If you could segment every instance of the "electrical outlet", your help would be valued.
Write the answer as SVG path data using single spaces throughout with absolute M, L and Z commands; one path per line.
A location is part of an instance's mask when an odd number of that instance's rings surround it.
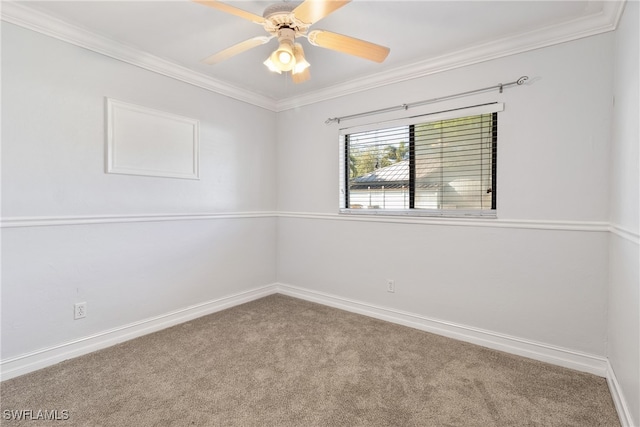
M 76 303 L 74 306 L 74 320 L 80 319 L 86 317 L 86 302 L 79 302 L 81 303 Z
M 395 291 L 395 281 L 391 279 L 387 279 L 387 292 L 394 293 Z

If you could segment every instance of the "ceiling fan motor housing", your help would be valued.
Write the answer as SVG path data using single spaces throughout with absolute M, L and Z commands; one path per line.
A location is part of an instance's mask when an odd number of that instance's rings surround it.
M 279 3 L 276 3 L 269 6 L 265 9 L 262 16 L 266 19 L 270 18 L 272 15 L 281 14 L 289 14 L 296 8 L 297 4 L 289 2 L 283 2 Z
M 281 29 L 288 28 L 294 30 L 294 37 L 306 33 L 309 26 L 298 20 L 293 12 L 297 5 L 296 3 L 284 2 L 282 3 L 276 3 L 269 6 L 264 10 L 263 15 L 265 22 L 263 23 L 265 30 L 274 35 L 280 36 L 279 32 Z
M 278 40 L 281 42 L 286 41 L 290 41 L 292 44 L 294 40 L 296 35 L 296 31 L 295 30 L 288 27 L 281 27 L 277 32 Z

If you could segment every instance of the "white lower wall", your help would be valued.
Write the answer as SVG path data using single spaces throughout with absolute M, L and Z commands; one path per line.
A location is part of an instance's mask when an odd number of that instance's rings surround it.
M 599 356 L 605 356 L 606 310 L 607 231 L 546 230 L 531 228 L 470 227 L 395 223 L 390 224 L 327 217 L 323 219 L 292 215 L 278 220 L 278 282 L 379 306 L 478 328 Z M 387 292 L 386 279 L 395 279 L 395 293 Z
M 610 270 L 608 300 L 608 331 L 607 354 L 625 400 L 621 404 L 623 412 L 629 420 L 628 425 L 638 425 L 640 418 L 640 257 L 638 238 L 633 241 L 612 233 L 609 247 L 610 255 Z
M 145 319 L 161 315 L 189 306 L 273 283 L 275 279 L 275 217 L 123 223 L 7 228 L 2 229 L 2 359 L 11 358 Z M 73 320 L 75 302 L 87 302 L 87 318 Z

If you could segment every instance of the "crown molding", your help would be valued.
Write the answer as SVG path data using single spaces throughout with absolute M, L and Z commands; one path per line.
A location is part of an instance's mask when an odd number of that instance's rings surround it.
M 626 0 L 602 1 L 602 10 L 594 14 L 463 49 L 453 53 L 409 64 L 302 95 L 276 100 L 229 84 L 97 34 L 23 5 L 8 1 L 2 1 L 1 16 L 2 20 L 158 73 L 271 111 L 278 112 L 429 75 L 558 44 L 615 30 L 623 11 Z
M 276 108 L 278 112 L 388 85 L 504 57 L 579 39 L 615 30 L 623 11 L 626 0 L 603 1 L 603 9 L 598 13 L 548 26 L 527 32 L 470 47 L 445 55 L 408 64 L 369 76 L 302 95 L 277 101 Z
M 275 100 L 235 86 L 189 69 L 185 67 L 87 30 L 46 14 L 24 5 L 9 1 L 1 1 L 1 19 L 6 22 L 14 24 L 75 45 L 166 76 L 244 102 L 275 112 Z

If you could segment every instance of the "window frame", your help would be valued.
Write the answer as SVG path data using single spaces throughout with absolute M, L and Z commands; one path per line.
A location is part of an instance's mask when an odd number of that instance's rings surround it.
M 339 138 L 340 149 L 339 154 L 340 169 L 339 214 L 355 215 L 404 216 L 410 217 L 487 218 L 497 218 L 497 137 L 498 123 L 493 136 L 492 149 L 492 183 L 492 208 L 483 210 L 475 209 L 416 209 L 413 205 L 414 197 L 409 197 L 410 205 L 407 209 L 358 209 L 346 207 L 349 196 L 349 169 L 347 165 L 349 147 L 348 140 L 350 134 L 403 126 L 409 126 L 409 133 L 413 132 L 413 125 L 494 113 L 497 120 L 497 113 L 504 111 L 504 103 L 494 102 L 483 104 L 431 113 L 414 115 L 395 119 L 378 121 L 378 122 L 341 128 Z M 411 173 L 411 168 L 415 168 L 415 154 L 412 149 L 413 144 L 409 144 L 409 164 L 410 170 L 409 174 L 410 180 L 408 192 L 415 192 L 415 187 L 410 179 L 416 172 Z

